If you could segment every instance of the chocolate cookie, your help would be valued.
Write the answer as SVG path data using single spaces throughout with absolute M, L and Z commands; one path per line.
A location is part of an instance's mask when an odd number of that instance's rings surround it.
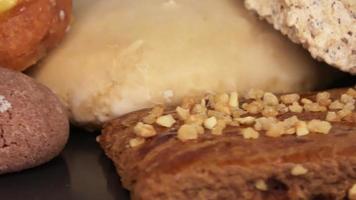
M 18 171 L 36 166 L 46 162 L 57 156 L 64 147 L 67 141 L 69 133 L 69 124 L 67 116 L 59 100 L 50 90 L 23 74 L 6 69 L 0 67 L 0 174 Z

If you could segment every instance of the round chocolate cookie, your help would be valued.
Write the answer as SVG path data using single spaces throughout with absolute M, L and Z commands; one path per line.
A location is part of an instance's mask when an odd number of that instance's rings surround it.
M 0 67 L 0 174 L 18 171 L 36 166 L 46 162 L 58 155 L 64 147 L 68 139 L 69 133 L 69 122 L 65 111 L 58 98 L 48 89 L 27 76 L 23 74 L 6 69 Z

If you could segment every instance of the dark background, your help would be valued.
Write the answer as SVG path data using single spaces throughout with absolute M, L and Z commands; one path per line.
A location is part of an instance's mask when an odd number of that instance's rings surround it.
M 0 200 L 115 200 L 129 200 L 129 193 L 122 188 L 120 184 L 120 180 L 111 161 L 105 155 L 95 140 L 97 134 L 93 133 L 89 133 L 79 129 L 72 128 L 69 142 L 62 154 L 50 162 L 37 168 L 26 170 L 22 172 L 0 176 Z

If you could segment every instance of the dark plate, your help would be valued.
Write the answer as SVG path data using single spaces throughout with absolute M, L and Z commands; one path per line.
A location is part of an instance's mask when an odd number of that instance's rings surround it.
M 60 156 L 48 163 L 39 167 L 21 172 L 0 176 L 0 200 L 129 200 L 129 193 L 121 187 L 119 179 L 112 163 L 104 154 L 95 140 L 96 134 L 77 129 L 72 129 L 69 142 L 65 149 Z

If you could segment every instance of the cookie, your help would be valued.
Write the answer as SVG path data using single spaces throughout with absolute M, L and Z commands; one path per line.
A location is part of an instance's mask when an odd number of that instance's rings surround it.
M 356 3 L 352 0 L 321 0 L 323 1 L 299 0 L 292 1 L 286 0 L 273 0 L 269 1 L 251 0 L 245 0 L 245 4 L 248 9 L 257 13 L 261 18 L 266 19 L 269 23 L 273 24 L 274 28 L 280 31 L 289 37 L 293 42 L 301 44 L 308 50 L 314 58 L 324 61 L 338 68 L 343 71 L 349 72 L 356 75 Z
M 50 90 L 27 76 L 23 74 L 6 69 L 0 67 L 0 174 L 18 171 L 40 165 L 50 160 L 59 154 L 66 144 L 69 134 L 69 124 L 66 112 L 59 100 Z

